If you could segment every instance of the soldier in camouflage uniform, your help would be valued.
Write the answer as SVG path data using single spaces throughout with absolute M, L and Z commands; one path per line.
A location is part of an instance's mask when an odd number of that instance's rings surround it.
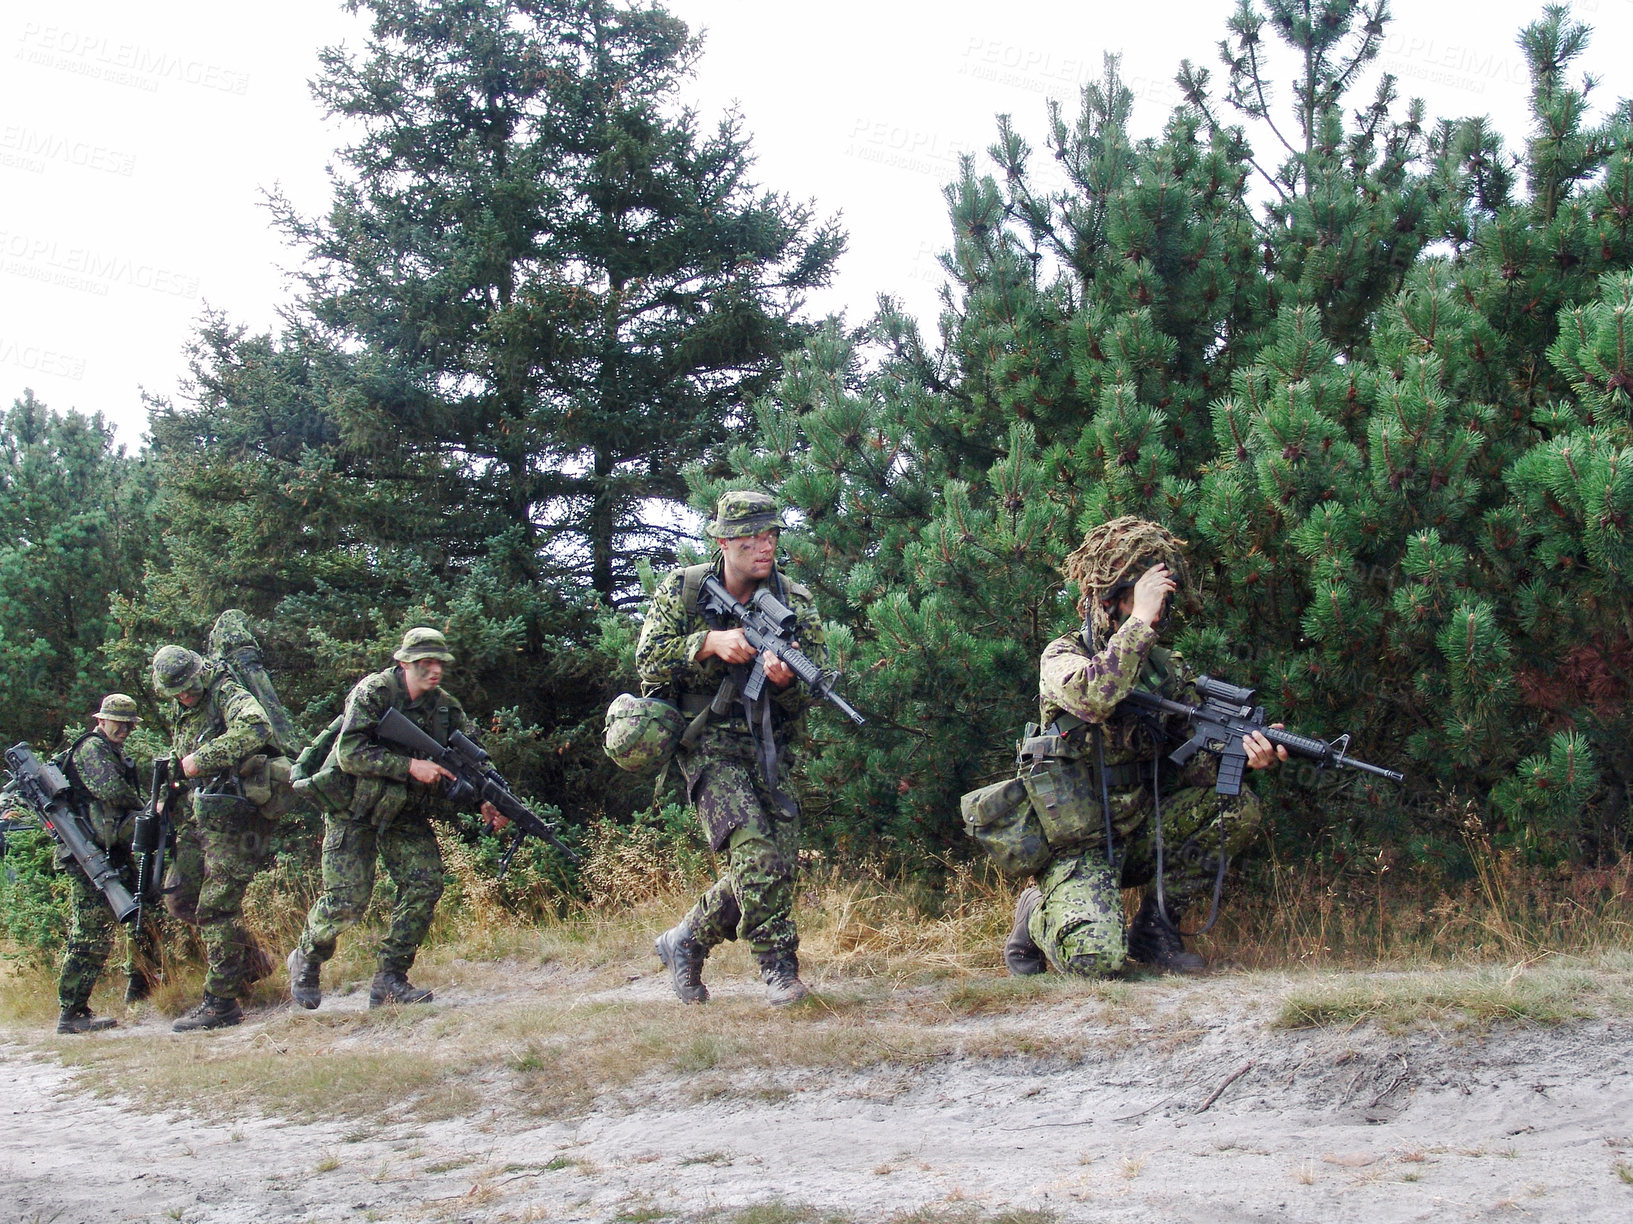
M 77 739 L 63 759 L 63 770 L 71 785 L 70 802 L 88 816 L 96 845 L 108 853 L 127 888 L 136 887 L 130 849 L 134 817 L 143 805 L 134 764 L 123 752 L 122 745 L 138 721 L 135 700 L 123 693 L 108 694 L 95 715 L 94 729 Z M 70 892 L 70 929 L 57 983 L 61 1010 L 57 1031 L 62 1034 L 83 1033 L 115 1026 L 115 1019 L 94 1017 L 87 1005 L 112 946 L 115 918 L 106 900 L 62 846 L 55 855 L 57 870 L 68 873 Z M 141 979 L 134 963 L 134 945 L 130 967 L 132 987 Z
M 820 666 L 827 664 L 825 633 L 808 590 L 782 576 L 774 561 L 782 524 L 777 503 L 764 493 L 734 492 L 722 495 L 708 533 L 720 543 L 714 562 L 671 572 L 653 593 L 637 647 L 636 662 L 646 694 L 672 700 L 691 721 L 676 755 L 690 801 L 696 808 L 712 851 L 727 854 L 727 869 L 682 921 L 656 941 L 655 952 L 669 970 L 676 995 L 689 1004 L 708 1000 L 700 971 L 712 946 L 742 937 L 754 952 L 772 1005 L 793 1003 L 809 993 L 799 978 L 797 933 L 792 915 L 800 813 L 788 786 L 791 741 L 802 728 L 809 696 L 780 658 L 766 662 L 767 687 L 751 706 L 740 698 L 740 688 L 756 655 L 739 627 L 707 623 L 698 606 L 698 589 L 710 569 L 739 601 L 746 602 L 764 585 L 797 614 L 800 649 Z
M 155 652 L 151 680 L 159 696 L 174 699 L 172 752 L 192 788 L 174 816 L 178 830 L 178 846 L 191 830 L 203 862 L 195 916 L 205 947 L 207 965 L 202 1003 L 172 1026 L 178 1032 L 225 1027 L 242 1022 L 240 999 L 253 943 L 242 923 L 242 900 L 249 883 L 269 859 L 274 826 L 245 795 L 242 774 L 259 754 L 263 760 L 272 735 L 271 721 L 258 700 L 234 681 L 225 669 L 178 645 L 166 645 Z
M 1084 630 L 1057 639 L 1044 650 L 1040 666 L 1040 726 L 1061 737 L 1063 759 L 1055 762 L 1058 801 L 1092 807 L 1082 848 L 1056 855 L 1018 899 L 1015 926 L 1005 946 L 1005 962 L 1016 975 L 1055 970 L 1096 976 L 1118 971 L 1127 959 L 1164 971 L 1199 972 L 1203 959 L 1185 948 L 1175 923 L 1189 904 L 1210 894 L 1220 871 L 1221 841 L 1227 859 L 1251 841 L 1261 819 L 1261 806 L 1248 789 L 1231 798 L 1215 793 L 1218 757 L 1201 752 L 1182 770 L 1166 762 L 1166 751 L 1137 716 L 1115 709 L 1136 685 L 1173 699 L 1195 703 L 1194 676 L 1179 657 L 1156 643 L 1169 598 L 1186 584 L 1183 542 L 1158 525 L 1126 515 L 1092 530 L 1066 564 L 1065 575 L 1078 586 Z M 1150 886 L 1156 877 L 1154 802 L 1161 804 L 1165 906 L 1150 888 L 1125 934 L 1121 888 Z M 1245 743 L 1250 768 L 1261 769 L 1287 757 L 1257 731 Z M 1095 736 L 1101 734 L 1115 858 L 1106 849 Z M 1168 737 L 1189 738 L 1172 725 Z
M 320 965 L 334 955 L 338 936 L 362 918 L 374 890 L 377 860 L 383 862 L 398 892 L 389 927 L 380 947 L 368 1005 L 430 1003 L 433 991 L 414 986 L 406 976 L 429 929 L 444 886 L 444 867 L 430 819 L 456 815 L 438 795 L 441 782 L 455 775 L 434 761 L 409 757 L 403 750 L 377 739 L 374 731 L 388 710 L 395 709 L 442 745 L 453 731 L 468 731 L 468 720 L 459 701 L 440 686 L 444 665 L 454 661 L 443 634 L 429 627 L 410 628 L 393 657 L 395 664 L 358 682 L 348 694 L 338 738 L 312 788 L 327 806 L 322 854 L 323 890 L 287 963 L 293 1000 L 311 1010 L 320 1005 Z M 489 803 L 482 804 L 482 814 L 496 831 L 510 823 Z

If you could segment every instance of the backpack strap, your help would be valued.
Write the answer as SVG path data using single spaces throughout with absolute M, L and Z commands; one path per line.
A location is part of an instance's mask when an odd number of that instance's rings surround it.
M 713 569 L 713 563 L 706 562 L 686 567 L 681 571 L 683 575 L 682 592 L 683 607 L 690 614 L 697 614 L 702 584 Z
M 84 783 L 74 759 L 78 749 L 97 733 L 94 729 L 83 733 L 70 744 L 54 761 L 62 770 L 70 785 L 70 802 L 77 810 L 85 811 L 94 797 Z

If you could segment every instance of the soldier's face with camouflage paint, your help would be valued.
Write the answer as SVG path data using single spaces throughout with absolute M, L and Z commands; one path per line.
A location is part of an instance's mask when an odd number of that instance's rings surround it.
M 185 707 L 191 708 L 199 702 L 203 695 L 203 689 L 201 685 L 196 685 L 176 695 L 176 700 Z
M 420 659 L 403 664 L 406 687 L 412 700 L 440 686 L 444 665 L 442 661 L 437 659 Z
M 129 735 L 135 724 L 122 720 L 115 720 L 96 718 L 98 729 L 110 742 L 116 745 L 121 745 Z
M 780 532 L 773 528 L 751 536 L 737 537 L 721 540 L 727 583 L 756 583 L 770 577 L 774 566 Z

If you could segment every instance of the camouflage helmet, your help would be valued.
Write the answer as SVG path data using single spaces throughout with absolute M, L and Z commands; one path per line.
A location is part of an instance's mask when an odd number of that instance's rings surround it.
M 674 704 L 654 698 L 642 698 L 626 693 L 617 697 L 608 708 L 605 718 L 604 749 L 611 760 L 623 769 L 637 773 L 653 772 L 661 766 L 675 749 L 686 724 L 685 718 Z
M 166 645 L 159 648 L 152 659 L 152 685 L 160 697 L 173 698 L 188 691 L 198 685 L 205 667 L 205 660 L 194 651 L 177 645 Z
M 1166 565 L 1182 593 L 1190 586 L 1190 578 L 1183 552 L 1186 542 L 1159 524 L 1133 516 L 1120 516 L 1090 530 L 1077 550 L 1066 559 L 1062 574 L 1080 589 L 1078 610 L 1100 635 L 1109 634 L 1112 628 L 1111 618 L 1102 601 L 1114 599 L 1131 587 L 1148 568 L 1159 563 Z
M 718 498 L 715 520 L 705 527 L 708 534 L 717 539 L 728 539 L 756 535 L 769 529 L 784 530 L 777 501 L 767 494 L 753 491 L 728 491 Z
M 391 657 L 400 662 L 411 662 L 426 659 L 434 659 L 450 664 L 455 660 L 448 648 L 445 636 L 434 628 L 420 626 L 407 631 L 400 646 Z
M 122 693 L 111 693 L 104 698 L 99 709 L 94 715 L 96 719 L 113 722 L 125 722 L 134 724 L 140 721 L 137 711 L 137 702 L 131 697 Z

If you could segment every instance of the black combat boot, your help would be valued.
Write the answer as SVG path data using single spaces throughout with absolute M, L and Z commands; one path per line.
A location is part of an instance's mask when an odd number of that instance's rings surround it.
M 1186 950 L 1178 930 L 1163 919 L 1158 910 L 1154 896 L 1147 895 L 1128 931 L 1128 956 L 1130 960 L 1164 973 L 1198 974 L 1206 970 L 1206 962 L 1200 955 Z
M 808 996 L 809 990 L 800 979 L 797 953 L 792 950 L 773 952 L 757 953 L 756 957 L 767 989 L 767 1001 L 774 1006 L 784 1006 L 801 1001 Z
M 1004 961 L 1010 973 L 1016 976 L 1030 976 L 1044 973 L 1047 969 L 1046 957 L 1031 936 L 1029 930 L 1029 919 L 1041 901 L 1041 891 L 1035 885 L 1025 888 L 1017 899 L 1014 923 L 1003 949 Z
M 694 937 L 688 921 L 684 921 L 664 933 L 655 941 L 654 949 L 657 956 L 669 971 L 671 984 L 678 998 L 686 1004 L 708 1002 L 709 993 L 701 978 L 701 971 L 708 952 Z
M 430 1003 L 433 999 L 433 991 L 414 986 L 401 971 L 378 971 L 371 985 L 368 1007 L 374 1008 L 388 1003 L 411 1004 Z
M 298 946 L 289 955 L 286 962 L 292 997 L 297 1004 L 309 1010 L 318 1008 L 321 1000 L 320 981 L 321 962 L 308 959 Z
M 56 1031 L 60 1034 L 80 1034 L 105 1030 L 117 1026 L 115 1018 L 94 1016 L 86 1004 L 73 1007 L 62 1007 Z
M 223 998 L 206 991 L 200 1005 L 176 1021 L 172 1027 L 175 1032 L 206 1030 L 235 1026 L 242 1022 L 243 1014 L 239 1001 L 235 998 Z
M 147 999 L 151 993 L 152 983 L 146 974 L 138 970 L 129 974 L 124 999 L 126 1005 L 131 1006 Z

